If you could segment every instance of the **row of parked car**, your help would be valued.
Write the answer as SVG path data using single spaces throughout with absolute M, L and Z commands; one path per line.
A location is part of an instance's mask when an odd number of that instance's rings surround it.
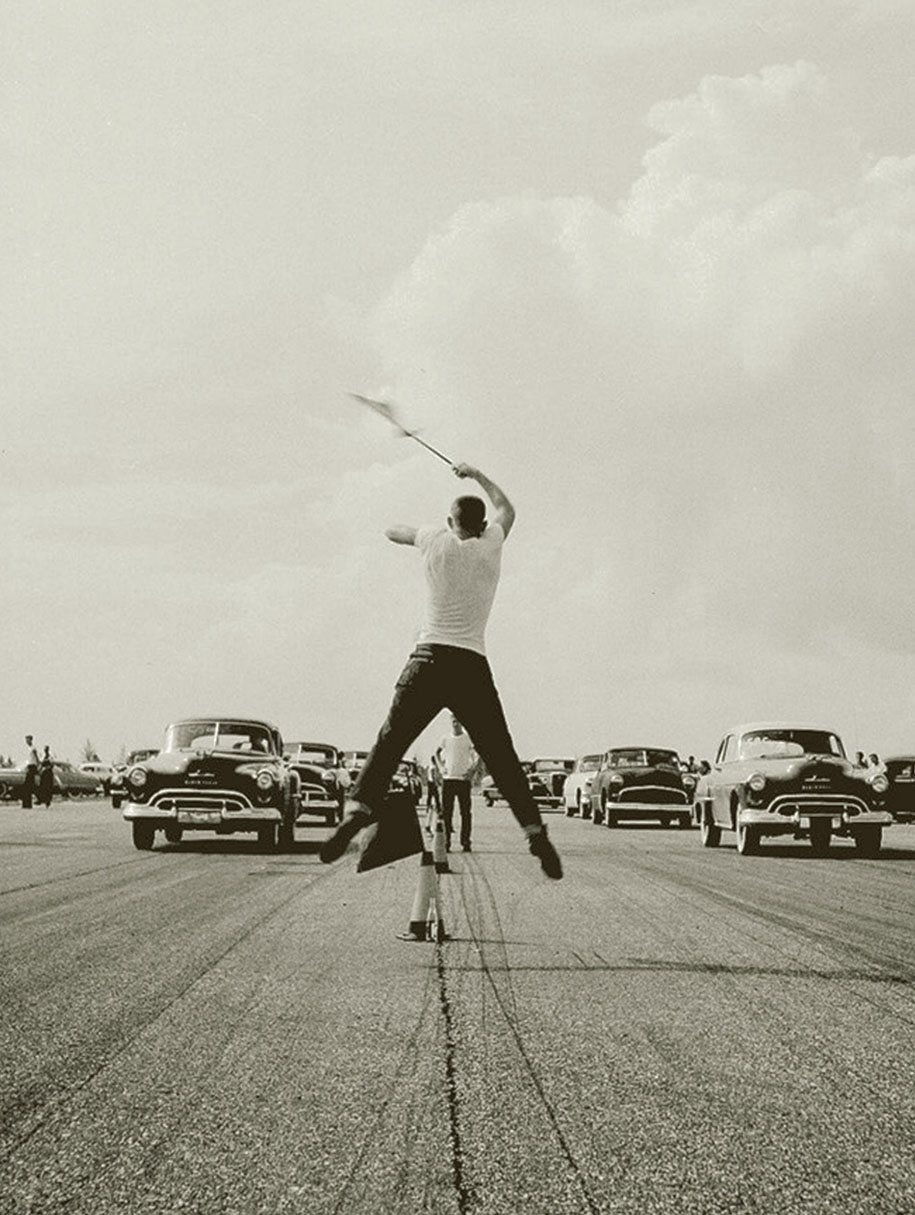
M 576 759 L 563 784 L 562 803 L 566 812 L 612 828 L 629 819 L 656 819 L 665 825 L 698 826 L 703 847 L 714 848 L 720 843 L 722 832 L 733 832 L 740 855 L 758 854 L 764 838 L 782 836 L 808 840 L 814 853 L 825 854 L 834 836 L 850 838 L 861 856 L 876 856 L 881 848 L 884 829 L 894 822 L 915 822 L 915 755 L 890 756 L 885 761 L 885 771 L 861 768 L 850 761 L 838 732 L 827 728 L 781 722 L 741 724 L 726 733 L 707 772 L 686 772 L 675 750 L 656 748 L 615 748 Z
M 131 825 L 133 844 L 140 850 L 153 849 L 157 831 L 170 843 L 179 843 L 187 831 L 214 831 L 219 834 L 254 833 L 264 849 L 291 848 L 296 825 L 319 822 L 331 826 L 341 818 L 348 790 L 368 755 L 367 751 L 344 751 L 331 744 L 305 741 L 286 743 L 275 726 L 262 720 L 234 718 L 188 718 L 169 724 L 162 748 L 134 755 L 125 769 L 111 777 L 111 802 Z M 416 763 L 405 759 L 393 776 L 389 793 L 400 795 L 416 807 L 422 796 L 423 784 Z

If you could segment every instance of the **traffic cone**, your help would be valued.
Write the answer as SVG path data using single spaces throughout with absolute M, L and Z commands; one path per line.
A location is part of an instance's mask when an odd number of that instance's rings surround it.
M 433 838 L 433 852 L 435 872 L 441 874 L 452 872 L 449 865 L 445 834 L 444 823 L 441 815 L 437 814 L 435 818 L 435 824 Z
M 428 924 L 430 908 L 435 901 L 435 873 L 432 853 L 424 849 L 421 854 L 419 878 L 412 906 L 409 926 L 406 932 L 399 934 L 399 939 L 405 940 L 422 941 L 429 939 Z

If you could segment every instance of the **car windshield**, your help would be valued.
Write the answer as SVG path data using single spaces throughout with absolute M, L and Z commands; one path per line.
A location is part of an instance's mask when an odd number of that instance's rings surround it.
M 364 751 L 348 751 L 344 753 L 344 762 L 347 767 L 357 767 L 362 765 L 366 760 L 368 753 Z
M 533 770 L 537 772 L 562 771 L 571 771 L 574 766 L 574 760 L 554 759 L 542 759 L 534 761 Z
M 169 727 L 166 736 L 164 751 L 171 752 L 185 750 L 229 751 L 273 754 L 273 746 L 270 734 L 266 727 L 257 723 L 200 719 L 195 721 L 179 722 Z
M 792 758 L 807 754 L 836 756 L 845 758 L 844 748 L 838 736 L 828 731 L 786 727 L 773 728 L 762 728 L 744 733 L 739 741 L 739 759 Z
M 654 749 L 632 748 L 611 751 L 609 755 L 609 767 L 647 767 L 668 766 L 679 769 L 679 759 L 676 752 Z
M 332 749 L 323 747 L 306 744 L 293 743 L 287 745 L 284 752 L 286 756 L 298 762 L 331 767 L 336 766 L 337 761 L 336 754 Z
M 599 768 L 601 759 L 600 755 L 584 756 L 580 762 L 579 770 L 584 772 L 595 771 Z

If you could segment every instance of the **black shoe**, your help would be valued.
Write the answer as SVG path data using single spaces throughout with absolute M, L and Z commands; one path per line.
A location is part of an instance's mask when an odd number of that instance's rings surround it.
M 529 838 L 529 851 L 539 859 L 543 871 L 546 876 L 554 880 L 560 880 L 563 875 L 561 861 L 547 835 L 546 829 L 543 828 Z
M 321 845 L 319 852 L 321 862 L 326 864 L 334 862 L 344 854 L 355 835 L 371 823 L 371 815 L 368 810 L 361 808 L 353 808 L 347 812 L 335 830 Z

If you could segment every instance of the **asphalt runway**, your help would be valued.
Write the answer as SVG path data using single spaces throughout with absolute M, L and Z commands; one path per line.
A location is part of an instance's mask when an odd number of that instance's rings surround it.
M 610 830 L 552 813 L 547 820 L 567 874 L 559 884 L 544 879 L 506 808 L 476 806 L 474 853 L 451 855 L 453 873 L 440 878 L 448 942 L 403 944 L 418 872 L 414 859 L 357 877 L 353 854 L 326 868 L 315 854 L 325 828 L 299 828 L 294 853 L 264 855 L 248 837 L 188 836 L 182 844 L 137 853 L 119 813 L 98 800 L 30 811 L 0 805 L 2 967 L 0 1208 L 5 1212 L 369 1215 L 498 1215 L 792 1213 L 904 1215 L 915 1208 L 915 826 L 893 826 L 880 860 L 859 859 L 844 841 L 820 860 L 804 845 L 764 844 L 763 856 L 740 858 L 727 835 L 718 850 L 702 850 L 696 831 L 633 825 Z

